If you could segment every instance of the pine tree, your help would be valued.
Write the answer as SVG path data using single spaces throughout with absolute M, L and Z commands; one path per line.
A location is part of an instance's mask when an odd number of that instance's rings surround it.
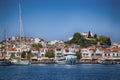
M 96 35 L 95 33 L 94 38 L 97 38 L 97 34 Z
M 91 32 L 89 30 L 88 37 L 89 38 L 91 38 Z

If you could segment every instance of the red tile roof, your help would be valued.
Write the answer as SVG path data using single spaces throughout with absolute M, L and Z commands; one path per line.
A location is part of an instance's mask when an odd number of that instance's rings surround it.
M 9 51 L 16 51 L 18 49 L 14 48 L 8 48 Z

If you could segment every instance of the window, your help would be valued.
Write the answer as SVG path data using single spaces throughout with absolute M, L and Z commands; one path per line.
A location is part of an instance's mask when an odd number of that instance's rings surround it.
M 113 55 L 114 56 L 115 56 L 114 52 Z
M 107 56 L 106 53 L 105 56 Z
M 102 54 L 97 54 L 94 56 L 102 56 Z
M 93 52 L 91 55 L 92 56 L 94 56 Z
M 118 52 L 117 55 L 118 57 Z
M 57 49 L 57 51 L 61 51 L 61 49 Z

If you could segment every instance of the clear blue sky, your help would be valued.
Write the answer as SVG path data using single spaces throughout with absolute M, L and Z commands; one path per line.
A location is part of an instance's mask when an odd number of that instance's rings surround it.
M 22 13 L 22 17 L 23 25 L 24 35 L 28 37 L 38 37 L 42 38 L 46 40 L 56 40 L 54 39 L 66 40 L 76 32 L 85 32 L 92 31 L 90 32 L 96 33 L 100 35 L 105 35 L 110 37 L 112 41 L 116 42 L 120 42 L 120 0 L 21 0 Z M 19 16 L 18 12 L 19 6 L 18 7 L 19 1 L 20 0 L 0 0 L 0 37 L 2 40 L 3 36 L 3 30 L 6 29 L 7 31 L 7 36 L 9 37 L 19 35 Z

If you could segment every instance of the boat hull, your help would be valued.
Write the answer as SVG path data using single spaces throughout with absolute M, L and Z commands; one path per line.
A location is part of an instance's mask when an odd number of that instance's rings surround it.
M 15 60 L 13 60 L 11 61 L 13 65 L 19 66 L 30 65 L 31 64 L 30 61 L 25 61 L 19 60 L 21 61 Z
M 118 63 L 116 61 L 108 60 L 100 60 L 98 63 L 105 65 L 114 65 Z
M 72 59 L 68 59 L 62 60 L 61 61 L 59 60 L 54 61 L 58 64 L 67 64 L 72 65 L 76 64 L 76 58 L 70 58 Z
M 14 65 L 9 61 L 0 61 L 0 66 L 9 66 Z

